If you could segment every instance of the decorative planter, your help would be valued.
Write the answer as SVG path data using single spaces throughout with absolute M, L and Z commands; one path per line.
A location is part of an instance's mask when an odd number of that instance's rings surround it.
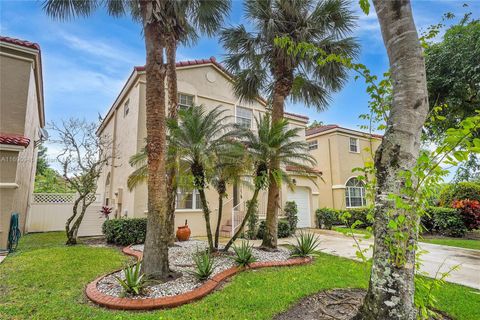
M 189 240 L 191 233 L 191 231 L 189 227 L 188 228 L 187 219 L 184 226 L 179 226 L 177 231 L 176 234 L 178 241 L 185 241 Z

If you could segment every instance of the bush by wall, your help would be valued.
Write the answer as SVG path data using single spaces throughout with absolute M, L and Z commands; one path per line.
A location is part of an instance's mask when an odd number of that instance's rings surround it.
M 282 219 L 278 221 L 278 227 L 277 234 L 278 238 L 284 238 L 288 237 L 292 234 L 290 230 L 290 226 L 288 222 L 286 220 Z M 257 235 L 257 239 L 263 239 L 265 233 L 266 227 L 266 223 L 265 221 L 261 221 L 258 228 Z
M 107 242 L 110 243 L 125 246 L 133 244 L 139 244 L 144 243 L 146 234 L 147 218 L 130 218 L 128 219 L 111 219 L 105 221 L 102 227 L 102 231 L 106 237 Z
M 480 183 L 470 182 L 461 182 L 454 184 L 449 184 L 441 191 L 440 198 L 440 206 L 451 207 L 455 200 L 462 200 L 467 199 L 480 201 Z
M 344 215 L 343 213 L 343 218 L 347 225 L 351 226 L 355 223 L 356 223 L 355 228 L 363 228 L 370 227 L 374 224 L 373 223 L 372 219 L 369 219 L 370 208 L 353 208 L 349 209 L 346 209 Z M 361 221 L 358 224 L 357 221 Z
M 355 228 L 365 228 L 373 225 L 373 221 L 367 217 L 371 209 L 367 208 L 352 208 L 344 210 L 339 210 L 328 208 L 322 208 L 316 210 L 317 225 L 318 227 L 327 229 L 331 229 L 333 225 L 344 225 L 351 226 L 358 221 L 362 223 L 356 224 Z
M 293 234 L 295 231 L 297 227 L 298 219 L 298 211 L 297 204 L 293 201 L 287 201 L 285 205 L 285 206 L 284 210 L 287 221 L 289 225 L 291 234 Z
M 317 225 L 319 228 L 323 228 L 329 230 L 331 230 L 333 225 L 335 224 L 339 224 L 340 221 L 339 218 L 340 211 L 334 209 L 326 208 L 320 208 L 322 209 L 317 209 L 316 212 Z

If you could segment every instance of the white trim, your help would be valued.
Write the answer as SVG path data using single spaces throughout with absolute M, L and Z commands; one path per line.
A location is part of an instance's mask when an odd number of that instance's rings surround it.
M 0 189 L 14 189 L 19 188 L 19 185 L 16 183 L 0 183 Z
M 350 153 L 359 154 L 360 152 L 360 142 L 359 138 L 355 137 L 351 137 L 350 135 L 349 139 L 349 143 L 348 145 L 349 151 Z M 351 139 L 355 139 L 356 143 L 355 145 L 357 150 L 358 151 L 352 151 L 352 148 Z
M 35 68 L 35 60 L 30 58 L 25 57 L 12 54 L 4 52 L 0 52 L 0 55 L 23 61 L 26 61 L 33 64 Z
M 16 145 L 4 144 L 0 144 L 0 150 L 3 151 L 13 151 L 20 152 L 24 150 L 26 148 L 23 146 Z
M 250 125 L 248 129 L 252 129 L 253 125 L 254 115 L 254 110 L 253 108 L 249 108 L 241 105 L 237 105 L 236 103 L 235 108 L 235 124 L 238 124 L 237 119 L 241 119 L 248 120 L 250 121 Z M 245 117 L 240 116 L 239 117 L 237 113 L 239 107 L 240 108 L 245 110 L 249 110 L 251 113 L 251 118 L 249 119 Z
M 332 189 L 346 189 L 346 186 L 344 185 L 332 185 Z

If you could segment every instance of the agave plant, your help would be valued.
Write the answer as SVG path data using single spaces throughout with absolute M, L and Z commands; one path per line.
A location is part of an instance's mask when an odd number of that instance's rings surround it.
M 308 257 L 313 256 L 318 254 L 317 247 L 320 241 L 318 237 L 312 233 L 307 233 L 301 232 L 296 238 L 296 243 L 293 247 L 291 254 L 292 257 Z
M 127 267 L 123 270 L 125 275 L 125 279 L 121 279 L 120 277 L 114 276 L 123 289 L 123 294 L 125 295 L 129 294 L 130 295 L 139 295 L 143 290 L 146 284 L 146 280 L 143 273 L 141 273 L 141 263 L 137 262 L 136 264 Z
M 195 263 L 196 269 L 195 271 L 191 271 L 190 274 L 194 275 L 198 280 L 203 281 L 207 279 L 213 273 L 214 265 L 214 259 L 211 255 L 209 250 L 204 251 L 198 251 L 193 255 L 193 259 Z
M 256 259 L 253 255 L 253 246 L 250 246 L 248 241 L 242 241 L 242 245 L 238 246 L 234 244 L 232 247 L 234 251 L 235 255 L 233 258 L 235 262 L 236 262 L 238 266 L 245 267 L 249 266 L 250 264 L 256 261 Z

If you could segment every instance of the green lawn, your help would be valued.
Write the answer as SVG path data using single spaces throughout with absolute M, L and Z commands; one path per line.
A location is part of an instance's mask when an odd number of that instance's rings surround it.
M 428 236 L 430 237 L 425 237 L 420 239 L 420 243 L 421 242 L 436 244 L 450 246 L 463 248 L 480 250 L 480 240 L 476 240 L 456 238 L 438 237 L 434 237 Z M 350 229 L 343 227 L 333 227 L 332 229 L 336 231 L 346 235 L 350 235 Z M 362 235 L 368 234 L 368 231 L 364 229 L 354 229 L 354 233 Z
M 171 319 L 269 319 L 275 314 L 284 310 L 303 297 L 323 289 L 347 287 L 365 288 L 367 284 L 367 271 L 361 263 L 325 254 L 320 255 L 312 264 L 298 267 L 267 269 L 245 272 L 235 276 L 231 282 L 222 289 L 198 302 L 170 310 L 150 312 L 133 312 L 111 311 L 90 304 L 86 299 L 83 292 L 85 284 L 99 275 L 120 267 L 127 258 L 115 249 L 83 246 L 67 247 L 63 246 L 64 238 L 62 234 L 56 233 L 29 235 L 21 239 L 18 252 L 9 256 L 0 266 L 0 319 Z M 439 308 L 458 319 L 477 319 L 480 302 L 478 291 L 453 284 L 444 285 L 437 298 Z

